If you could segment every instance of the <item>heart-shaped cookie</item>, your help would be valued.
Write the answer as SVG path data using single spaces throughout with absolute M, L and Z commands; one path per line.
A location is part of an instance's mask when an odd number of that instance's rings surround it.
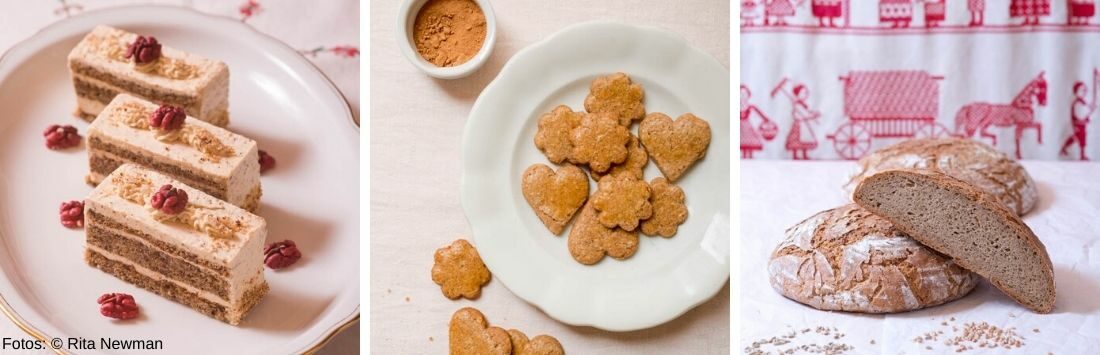
M 525 198 L 540 219 L 552 233 L 556 235 L 561 233 L 577 211 L 583 206 L 588 196 L 589 188 L 587 175 L 581 168 L 571 165 L 564 165 L 556 172 L 551 168 L 543 164 L 534 164 L 524 171 L 522 182 L 522 191 Z
M 690 113 L 683 114 L 674 121 L 667 115 L 660 113 L 650 113 L 642 121 L 639 126 L 639 137 L 644 147 L 659 169 L 670 182 L 674 182 L 680 178 L 689 167 L 704 156 L 711 140 L 711 131 L 707 122 Z
M 590 201 L 582 209 L 568 237 L 567 246 L 574 259 L 583 264 L 588 265 L 594 264 L 602 260 L 605 254 L 617 259 L 625 259 L 633 255 L 637 250 L 639 242 L 638 231 L 626 231 L 620 228 L 607 228 L 598 220 L 598 213 Z
M 513 352 L 514 355 L 564 355 L 564 350 L 561 344 L 556 338 L 546 335 L 539 335 L 529 340 L 526 335 L 520 331 L 515 329 L 510 329 L 506 332 L 510 335 Z
M 450 355 L 507 355 L 512 353 L 511 339 L 507 331 L 498 327 L 489 327 L 487 321 L 482 313 L 474 308 L 467 307 L 458 310 L 453 314 L 449 327 L 449 341 Z

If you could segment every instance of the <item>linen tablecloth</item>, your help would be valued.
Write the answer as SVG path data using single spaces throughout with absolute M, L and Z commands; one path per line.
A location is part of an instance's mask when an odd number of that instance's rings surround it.
M 105 8 L 137 4 L 157 4 L 189 7 L 213 15 L 234 18 L 282 41 L 296 49 L 315 64 L 338 88 L 352 107 L 357 120 L 359 115 L 359 2 L 350 0 L 337 1 L 245 0 L 224 1 L 214 0 L 116 0 L 87 1 L 75 0 L 41 1 L 0 0 L 0 53 L 49 24 L 88 11 Z M 328 345 L 320 350 L 319 354 L 343 354 L 359 352 L 359 325 L 354 325 L 332 339 Z M 0 337 L 27 339 L 27 335 L 5 319 L 0 319 Z M 40 351 L 44 354 L 53 354 L 47 351 Z
M 959 1 L 930 0 L 922 1 L 900 0 L 860 1 L 850 0 L 768 0 L 742 0 L 741 55 L 741 150 L 745 158 L 822 159 L 858 159 L 873 150 L 904 138 L 953 136 L 970 137 L 993 145 L 1001 151 L 1024 159 L 1071 160 L 1100 157 L 1098 106 L 1100 93 L 1100 21 L 1095 18 L 1096 1 L 1065 0 Z
M 522 330 L 530 336 L 547 333 L 560 340 L 568 354 L 708 354 L 729 352 L 729 286 L 712 299 L 669 323 L 651 329 L 625 333 L 607 332 L 588 327 L 573 327 L 558 322 L 512 294 L 498 281 L 488 283 L 477 301 L 446 299 L 430 277 L 434 251 L 458 238 L 472 238 L 459 201 L 460 143 L 465 122 L 473 102 L 509 58 L 519 50 L 571 24 L 601 19 L 661 27 L 680 34 L 690 43 L 729 66 L 729 2 L 704 0 L 643 2 L 620 0 L 596 2 L 572 0 L 564 1 L 492 1 L 498 24 L 498 39 L 492 56 L 481 70 L 468 78 L 450 81 L 433 79 L 421 73 L 401 55 L 396 44 L 395 23 L 399 1 L 371 2 L 371 219 L 371 351 L 378 354 L 446 354 L 448 322 L 454 312 L 464 306 L 479 308 L 493 325 Z
M 814 214 L 850 202 L 849 196 L 842 187 L 857 167 L 854 162 L 794 162 L 774 161 L 742 161 L 741 166 L 741 274 L 733 280 L 740 280 L 742 317 L 741 350 L 752 347 L 753 342 L 783 343 L 758 346 L 760 350 L 778 353 L 785 349 L 834 343 L 838 347 L 848 348 L 850 354 L 894 354 L 955 353 L 957 347 L 944 344 L 952 338 L 962 335 L 965 323 L 984 323 L 1004 329 L 1012 328 L 1024 345 L 1018 349 L 983 349 L 977 343 L 963 354 L 1091 354 L 1100 349 L 1100 260 L 1100 186 L 1095 183 L 1100 173 L 1100 163 L 1024 161 L 1024 165 L 1037 183 L 1040 199 L 1038 206 L 1023 218 L 1044 244 L 1053 262 L 1057 291 L 1056 307 L 1051 314 L 1036 314 L 1017 304 L 983 279 L 971 294 L 948 304 L 907 313 L 879 315 L 819 311 L 784 298 L 770 287 L 767 271 L 768 258 L 778 243 L 785 238 L 784 230 Z

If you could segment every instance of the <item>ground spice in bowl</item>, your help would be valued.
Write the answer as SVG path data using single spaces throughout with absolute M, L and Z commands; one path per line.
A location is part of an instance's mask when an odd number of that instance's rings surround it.
M 417 13 L 414 24 L 413 40 L 418 54 L 429 62 L 440 67 L 452 67 L 467 62 L 477 54 L 485 42 L 487 32 L 485 15 L 479 6 L 472 0 L 428 0 Z

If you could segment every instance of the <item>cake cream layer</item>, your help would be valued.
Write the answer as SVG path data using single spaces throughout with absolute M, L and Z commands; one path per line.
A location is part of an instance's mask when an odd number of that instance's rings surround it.
M 201 289 L 205 298 L 218 303 L 229 304 L 229 281 L 224 278 L 229 276 L 229 270 L 217 267 L 209 268 L 191 261 L 197 259 L 195 255 L 183 251 L 135 230 L 129 230 L 117 221 L 108 219 L 94 211 L 89 211 L 85 226 L 87 236 L 86 243 L 89 248 L 93 247 L 129 260 L 134 264 L 156 272 L 190 288 Z
M 181 277 L 177 282 L 214 283 L 191 286 L 231 305 L 237 304 L 255 284 L 263 282 L 263 249 L 266 237 L 266 222 L 257 216 L 152 170 L 134 164 L 126 164 L 117 169 L 95 188 L 85 202 L 87 245 L 131 257 L 126 260 L 131 263 L 145 262 L 146 268 L 159 259 L 163 261 L 172 259 L 172 265 L 163 265 L 175 271 L 159 270 L 164 274 Z M 157 189 L 167 183 L 188 193 L 189 201 L 184 211 L 176 215 L 167 215 L 151 207 L 150 200 Z M 142 248 L 145 254 L 164 254 L 137 256 Z
M 125 281 L 187 306 L 211 317 L 238 326 L 244 317 L 266 294 L 269 290 L 267 283 L 262 280 L 254 284 L 244 294 L 238 304 L 232 306 L 212 301 L 202 295 L 202 291 L 193 289 L 175 282 L 156 272 L 128 262 L 123 258 L 99 248 L 89 246 L 85 251 L 85 259 L 87 263 Z
M 148 116 L 157 109 L 158 105 L 127 94 L 119 94 L 102 111 L 96 120 L 89 126 L 87 140 L 89 154 L 90 182 L 97 183 L 123 163 L 136 163 L 153 169 L 183 181 L 189 185 L 238 206 L 253 210 L 258 202 L 260 191 L 260 170 L 257 145 L 255 141 L 189 116 L 185 119 L 182 129 L 165 132 L 148 127 Z
M 137 66 L 124 56 L 128 45 L 136 39 L 137 35 L 107 26 L 97 26 L 69 53 L 68 62 L 73 78 L 77 96 L 106 103 L 110 101 L 111 95 L 124 92 L 154 101 L 167 103 L 183 107 L 188 114 L 219 126 L 228 125 L 228 93 L 229 75 L 228 68 L 224 63 L 181 51 L 162 44 L 161 58 L 145 66 Z M 93 106 L 78 103 L 82 116 L 93 116 L 99 114 Z

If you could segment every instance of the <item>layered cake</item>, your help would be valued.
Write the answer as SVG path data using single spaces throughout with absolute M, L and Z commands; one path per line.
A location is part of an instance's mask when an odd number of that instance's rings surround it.
M 123 163 L 137 163 L 171 176 L 210 195 L 251 211 L 257 207 L 261 193 L 259 156 L 255 141 L 200 120 L 185 115 L 177 108 L 165 105 L 160 106 L 127 94 L 119 94 L 102 111 L 89 127 L 87 138 L 90 168 L 89 182 L 96 185 Z
M 68 62 L 76 92 L 79 116 L 89 121 L 93 120 L 117 94 L 128 93 L 152 101 L 182 107 L 189 115 L 219 126 L 228 125 L 228 97 L 229 75 L 228 67 L 223 63 L 161 45 L 152 37 L 146 37 L 102 25 L 92 30 L 69 54 Z
M 235 325 L 256 305 L 269 289 L 264 277 L 264 247 L 267 231 L 264 219 L 169 177 L 138 165 L 124 164 L 103 180 L 85 201 L 86 243 L 85 259 L 89 264 L 125 281 L 187 306 L 216 319 Z

